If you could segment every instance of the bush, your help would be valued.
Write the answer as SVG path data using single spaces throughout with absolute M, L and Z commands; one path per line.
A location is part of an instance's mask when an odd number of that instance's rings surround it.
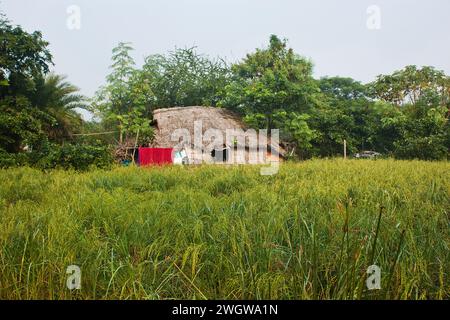
M 0 168 L 13 167 L 27 165 L 41 169 L 51 169 L 55 168 L 70 169 L 85 171 L 92 167 L 99 168 L 108 168 L 112 165 L 113 161 L 112 153 L 109 147 L 98 142 L 92 144 L 76 143 L 60 145 L 51 143 L 44 141 L 31 152 L 25 153 L 8 153 L 0 149 Z
M 445 143 L 445 137 L 442 135 L 432 135 L 434 136 L 420 137 L 415 137 L 407 138 L 404 140 L 395 142 L 394 145 L 396 148 L 394 154 L 396 158 L 401 159 L 409 159 L 432 160 L 443 160 L 447 159 L 448 155 L 448 148 Z
M 27 154 L 23 153 L 9 153 L 4 150 L 0 148 L 0 168 L 16 167 L 19 166 L 25 165 L 28 163 L 28 159 Z
M 53 144 L 51 144 L 46 148 L 45 153 L 39 152 L 35 166 L 36 166 L 42 169 L 48 169 L 57 168 L 81 170 L 82 171 L 87 170 L 91 167 L 100 168 L 109 168 L 113 162 L 112 153 L 108 146 L 103 145 L 96 143 L 98 144 L 65 144 L 61 146 Z

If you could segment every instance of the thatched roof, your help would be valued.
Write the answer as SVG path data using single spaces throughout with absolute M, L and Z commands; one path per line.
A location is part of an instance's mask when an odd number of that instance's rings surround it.
M 163 147 L 173 147 L 179 142 L 175 141 L 171 141 L 171 135 L 175 130 L 184 128 L 188 129 L 192 137 L 194 133 L 194 121 L 202 121 L 202 125 L 203 133 L 210 128 L 218 129 L 224 132 L 227 129 L 241 129 L 246 130 L 246 126 L 242 122 L 235 114 L 226 109 L 215 107 L 209 107 L 194 106 L 190 107 L 179 107 L 158 109 L 153 112 L 153 117 L 156 122 L 154 146 Z
M 217 107 L 189 106 L 191 107 L 178 107 L 158 109 L 153 112 L 153 118 L 156 123 L 154 140 L 151 146 L 169 148 L 175 147 L 179 141 L 171 141 L 172 133 L 177 129 L 185 129 L 189 130 L 192 143 L 194 134 L 194 121 L 202 121 L 202 133 L 211 128 L 221 130 L 225 138 L 226 129 L 241 129 L 245 131 L 249 128 L 241 121 L 240 117 L 229 110 Z

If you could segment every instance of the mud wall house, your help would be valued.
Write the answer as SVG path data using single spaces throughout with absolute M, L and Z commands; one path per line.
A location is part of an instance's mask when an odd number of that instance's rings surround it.
M 179 107 L 158 109 L 153 112 L 155 135 L 154 139 L 150 147 L 157 148 L 173 148 L 174 152 L 182 152 L 186 157 L 189 164 L 230 162 L 235 163 L 264 164 L 274 160 L 278 155 L 283 156 L 283 151 L 279 145 L 260 138 L 256 146 L 249 137 L 250 130 L 237 115 L 227 109 L 212 107 L 191 106 L 193 107 Z M 234 132 L 230 135 L 230 131 Z

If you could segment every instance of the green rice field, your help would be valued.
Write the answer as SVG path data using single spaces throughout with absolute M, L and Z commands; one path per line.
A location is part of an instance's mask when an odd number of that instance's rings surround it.
M 116 168 L 109 171 L 96 170 L 82 173 L 71 171 L 42 171 L 26 168 L 0 170 L 0 299 L 450 299 L 450 162 L 434 162 L 381 160 L 341 160 L 335 159 L 282 164 L 278 173 L 272 176 L 262 176 L 255 166 L 175 166 L 144 168 L 130 167 Z M 66 269 L 71 264 L 81 268 L 81 289 L 68 290 Z M 381 268 L 380 289 L 369 290 L 366 283 L 369 276 L 367 269 L 371 264 Z

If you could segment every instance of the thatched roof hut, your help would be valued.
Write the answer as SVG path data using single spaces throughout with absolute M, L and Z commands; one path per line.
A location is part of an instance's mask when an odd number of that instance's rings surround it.
M 191 106 L 193 107 L 179 107 L 158 109 L 153 112 L 153 117 L 155 124 L 155 136 L 151 146 L 159 148 L 173 148 L 176 150 L 185 149 L 189 154 L 192 163 L 199 163 L 205 161 L 205 157 L 200 154 L 211 153 L 214 158 L 214 149 L 218 149 L 222 148 L 233 149 L 238 146 L 244 146 L 246 155 L 246 162 L 249 158 L 249 154 L 257 151 L 248 146 L 248 128 L 237 115 L 226 109 L 214 107 Z M 270 150 L 275 150 L 282 155 L 283 153 L 278 144 L 270 146 L 265 150 L 264 155 L 265 160 L 271 156 Z M 219 138 L 220 144 L 214 142 L 214 138 L 210 135 L 207 135 L 212 131 L 223 135 L 223 141 Z M 236 130 L 235 133 L 234 141 L 227 140 L 227 133 L 231 130 Z M 194 148 L 200 144 L 195 143 L 200 130 L 202 137 L 200 148 Z M 184 138 L 179 139 L 179 132 L 185 132 Z
M 208 107 L 194 106 L 192 107 L 179 107 L 158 109 L 153 112 L 153 118 L 156 123 L 154 145 L 160 147 L 173 147 L 177 145 L 179 141 L 171 141 L 171 135 L 176 129 L 187 128 L 193 137 L 194 131 L 194 121 L 202 121 L 203 134 L 208 128 L 215 128 L 224 131 L 227 129 L 247 129 L 240 119 L 230 111 L 226 109 L 214 107 Z

